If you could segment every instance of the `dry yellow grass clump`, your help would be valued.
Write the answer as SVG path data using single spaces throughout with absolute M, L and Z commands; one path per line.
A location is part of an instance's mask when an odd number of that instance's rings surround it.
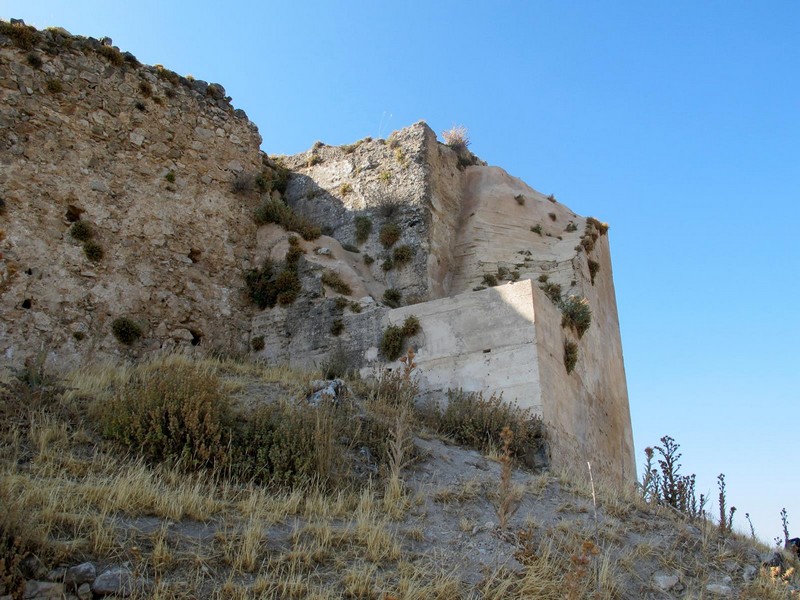
M 511 433 L 539 440 L 541 433 L 517 413 L 484 399 L 458 397 L 473 425 L 503 419 L 508 432 L 471 450 L 452 442 L 465 434 L 453 413 L 414 407 L 413 354 L 398 372 L 369 381 L 349 381 L 349 392 L 333 402 L 310 406 L 305 399 L 315 374 L 248 363 L 167 355 L 138 364 L 89 366 L 58 379 L 37 368 L 2 380 L 2 416 L 8 425 L 0 434 L 0 585 L 3 593 L 20 595 L 27 578 L 44 576 L 48 570 L 91 560 L 101 570 L 124 563 L 148 583 L 133 598 L 362 598 L 366 599 L 491 598 L 639 598 L 658 593 L 654 574 L 676 574 L 681 597 L 704 598 L 709 584 L 728 585 L 746 598 L 789 598 L 797 579 L 791 557 L 782 568 L 757 570 L 748 582 L 743 574 L 766 550 L 733 533 L 722 536 L 711 521 L 693 521 L 645 499 L 632 487 L 598 480 L 595 497 L 583 474 L 528 472 L 514 460 Z

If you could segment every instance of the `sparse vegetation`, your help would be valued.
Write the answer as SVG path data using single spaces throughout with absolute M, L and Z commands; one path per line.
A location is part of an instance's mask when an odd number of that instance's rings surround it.
M 321 229 L 305 217 L 297 214 L 281 200 L 271 198 L 267 198 L 259 205 L 254 214 L 254 219 L 257 225 L 263 225 L 269 223 L 273 223 L 281 225 L 284 229 L 298 233 L 306 240 L 313 240 L 317 238 L 322 234 Z
M 147 81 L 143 80 L 139 82 L 138 88 L 141 94 L 146 97 L 151 97 L 153 92 L 152 85 Z
M 339 336 L 344 330 L 344 324 L 342 319 L 335 319 L 331 327 L 330 332 L 333 336 Z
M 380 344 L 380 350 L 381 354 L 385 359 L 390 361 L 397 360 L 405 351 L 406 338 L 415 336 L 420 330 L 420 325 L 419 321 L 414 315 L 407 317 L 402 325 L 391 325 L 384 330 Z
M 565 229 L 565 232 L 572 232 L 577 231 L 577 226 L 574 222 L 570 221 L 567 225 Z
M 596 276 L 600 269 L 600 263 L 589 258 L 588 263 L 589 272 L 590 274 L 591 284 L 594 285 Z
M 96 241 L 90 239 L 83 244 L 83 248 L 86 258 L 92 262 L 98 262 L 102 260 L 105 253 L 103 247 Z
M 436 429 L 460 443 L 485 451 L 497 450 L 503 447 L 502 431 L 507 427 L 513 432 L 513 439 L 509 445 L 510 454 L 517 460 L 529 466 L 537 466 L 540 452 L 544 449 L 544 427 L 542 421 L 529 410 L 520 408 L 516 405 L 502 400 L 501 396 L 493 395 L 487 399 L 481 394 L 458 391 L 449 391 L 445 410 L 437 407 L 428 407 L 427 421 Z
M 498 281 L 496 275 L 492 273 L 484 273 L 482 280 L 483 284 L 488 287 L 493 287 L 498 285 Z
M 457 152 L 461 152 L 467 150 L 470 143 L 467 128 L 462 125 L 455 125 L 449 129 L 442 132 L 442 137 L 445 144 Z
M 576 365 L 578 360 L 579 352 L 578 344 L 570 340 L 564 340 L 564 363 L 567 373 L 571 373 Z
M 258 352 L 262 351 L 265 347 L 265 341 L 264 336 L 256 336 L 251 339 L 251 348 L 254 352 Z
M 142 337 L 142 330 L 138 323 L 129 317 L 118 317 L 112 321 L 111 327 L 114 337 L 122 344 L 130 346 Z
M 165 180 L 169 183 L 171 184 L 175 183 L 176 179 L 175 171 L 169 170 L 165 176 Z
M 256 187 L 256 175 L 246 172 L 239 172 L 234 175 L 232 182 L 232 191 L 237 194 L 247 194 L 253 192 Z
M 286 263 L 277 263 L 268 258 L 263 263 L 261 267 L 248 270 L 244 275 L 247 292 L 249 297 L 260 309 L 271 308 L 277 304 L 286 305 L 293 303 L 302 291 L 302 285 L 294 266 Z
M 370 255 L 366 253 L 365 252 L 362 259 L 365 265 L 369 266 L 369 265 L 373 264 L 375 259 Z
M 410 262 L 413 258 L 415 253 L 414 248 L 409 245 L 403 245 L 394 248 L 392 256 L 394 265 L 399 268 Z
M 70 228 L 70 235 L 75 239 L 82 242 L 85 242 L 93 238 L 94 232 L 91 223 L 83 220 L 76 220 Z
M 341 277 L 338 273 L 334 271 L 326 270 L 323 274 L 321 278 L 322 283 L 326 285 L 338 293 L 346 295 L 352 294 L 352 289 Z
M 556 305 L 560 305 L 562 298 L 562 285 L 552 282 L 550 282 L 545 279 L 545 283 L 541 286 L 540 286 L 550 300 Z
M 394 288 L 389 288 L 383 293 L 383 303 L 392 308 L 396 308 L 400 306 L 401 302 L 402 295 L 400 291 Z
M 148 461 L 172 463 L 188 470 L 211 466 L 226 460 L 230 401 L 223 392 L 218 377 L 208 369 L 177 357 L 165 363 L 145 364 L 136 368 L 110 401 L 109 406 L 97 411 L 101 421 L 104 434 L 134 452 L 142 454 Z
M 346 196 L 352 192 L 353 188 L 351 184 L 346 182 L 340 185 L 339 189 L 339 193 L 342 197 Z
M 38 54 L 32 52 L 27 55 L 26 60 L 29 65 L 35 69 L 41 68 L 43 64 L 42 60 Z
M 112 46 L 106 45 L 101 45 L 98 49 L 98 53 L 105 57 L 109 62 L 115 66 L 122 66 L 125 62 L 124 58 L 121 53 L 118 49 Z
M 379 241 L 387 249 L 392 247 L 400 238 L 402 234 L 400 227 L 395 223 L 391 222 L 383 225 L 380 230 L 379 235 Z
M 537 224 L 533 226 L 531 226 L 530 231 L 536 233 L 541 236 L 543 235 L 543 232 L 541 224 Z
M 587 299 L 572 295 L 561 302 L 562 320 L 562 327 L 572 328 L 580 338 L 585 334 L 591 323 L 591 309 Z
M 38 36 L 37 32 L 35 28 L 21 23 L 11 23 L 0 20 L 0 34 L 9 37 L 16 46 L 24 50 L 30 50 L 35 47 Z
M 355 217 L 355 239 L 357 244 L 361 245 L 367 241 L 372 230 L 372 222 L 369 217 L 360 215 Z

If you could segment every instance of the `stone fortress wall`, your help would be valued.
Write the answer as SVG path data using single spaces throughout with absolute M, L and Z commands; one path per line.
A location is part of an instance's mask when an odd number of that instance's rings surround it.
M 157 349 L 185 347 L 199 351 L 256 352 L 264 360 L 317 367 L 339 352 L 365 370 L 394 366 L 377 352 L 384 329 L 412 315 L 420 319 L 421 332 L 408 341 L 416 347 L 421 385 L 430 395 L 453 387 L 496 394 L 537 411 L 550 426 L 553 464 L 560 466 L 591 460 L 602 472 L 631 481 L 635 477 L 631 427 L 607 235 L 602 223 L 581 217 L 501 170 L 441 144 L 424 122 L 396 132 L 387 140 L 365 140 L 339 148 L 319 143 L 305 153 L 276 160 L 260 152 L 261 137 L 242 111 L 234 110 L 221 85 L 189 80 L 160 67 L 147 67 L 109 44 L 55 30 L 33 33 L 28 47 L 7 32 L 0 35 L 0 126 L 7 134 L 0 142 L 0 229 L 0 355 L 6 366 L 16 367 L 33 358 L 64 367 L 88 360 L 141 356 Z M 304 251 L 298 271 L 303 290 L 294 303 L 258 311 L 248 300 L 242 276 L 267 258 L 282 261 L 295 235 L 274 224 L 255 225 L 252 212 L 266 199 L 284 203 L 323 227 L 324 236 L 296 242 Z M 562 297 L 584 297 L 592 310 L 592 324 L 582 337 L 562 324 L 562 314 L 550 295 L 557 284 Z M 132 346 L 121 345 L 111 333 L 111 322 L 124 315 L 140 324 L 143 337 Z M 92 260 L 70 232 L 76 219 L 89 223 L 103 258 Z M 286 168 L 292 173 L 285 189 L 258 189 L 253 177 Z M 345 295 L 322 283 L 325 272 L 335 272 L 351 289 Z M 389 222 L 397 227 L 400 237 L 389 249 L 380 241 L 380 230 Z M 579 359 L 570 373 L 564 366 L 564 342 L 576 343 Z M 364 242 L 356 239 L 356 217 L 369 220 L 373 228 Z M 401 294 L 399 309 L 382 301 L 388 288 Z M 393 251 L 407 246 L 407 262 L 392 264 Z

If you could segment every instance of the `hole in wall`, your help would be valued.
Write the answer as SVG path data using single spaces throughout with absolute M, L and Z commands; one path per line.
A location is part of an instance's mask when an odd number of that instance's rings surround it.
M 25 272 L 26 274 L 30 276 L 34 274 L 33 273 L 32 268 L 28 268 Z
M 192 262 L 193 263 L 197 263 L 202 255 L 202 251 L 198 249 L 194 248 L 191 248 L 188 257 Z
M 80 220 L 82 214 L 86 211 L 78 207 L 73 204 L 69 204 L 66 211 L 65 216 L 66 220 L 70 222 L 75 222 Z
M 23 309 L 30 309 L 32 306 L 32 300 L 29 298 L 25 298 L 21 304 L 21 305 Z
M 490 353 L 491 351 L 491 349 L 485 349 L 484 348 L 483 353 Z
M 189 330 L 192 336 L 191 345 L 193 346 L 197 346 L 201 343 L 202 339 L 202 333 L 196 330 L 192 329 Z

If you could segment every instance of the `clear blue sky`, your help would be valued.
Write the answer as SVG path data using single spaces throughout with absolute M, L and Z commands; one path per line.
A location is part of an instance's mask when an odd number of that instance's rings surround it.
M 373 0 L 346 2 L 218 2 L 2 0 L 0 16 L 21 18 L 38 27 L 61 25 L 76 35 L 111 36 L 115 44 L 146 62 L 221 84 L 259 127 L 269 154 L 302 152 L 316 140 L 339 145 L 367 136 L 379 137 L 424 118 L 438 133 L 456 123 L 468 126 L 476 154 L 582 213 L 608 220 L 638 462 L 644 448 L 668 433 L 682 445 L 684 471 L 698 473 L 699 491 L 716 497 L 716 474 L 727 474 L 729 502 L 740 508 L 734 521 L 745 528 L 744 511 L 750 511 L 760 537 L 769 541 L 780 533 L 779 510 L 788 507 L 791 534 L 800 536 L 799 401 L 798 313 L 800 260 L 800 76 L 800 3 L 795 1 L 541 2 L 406 1 L 392 4 Z

